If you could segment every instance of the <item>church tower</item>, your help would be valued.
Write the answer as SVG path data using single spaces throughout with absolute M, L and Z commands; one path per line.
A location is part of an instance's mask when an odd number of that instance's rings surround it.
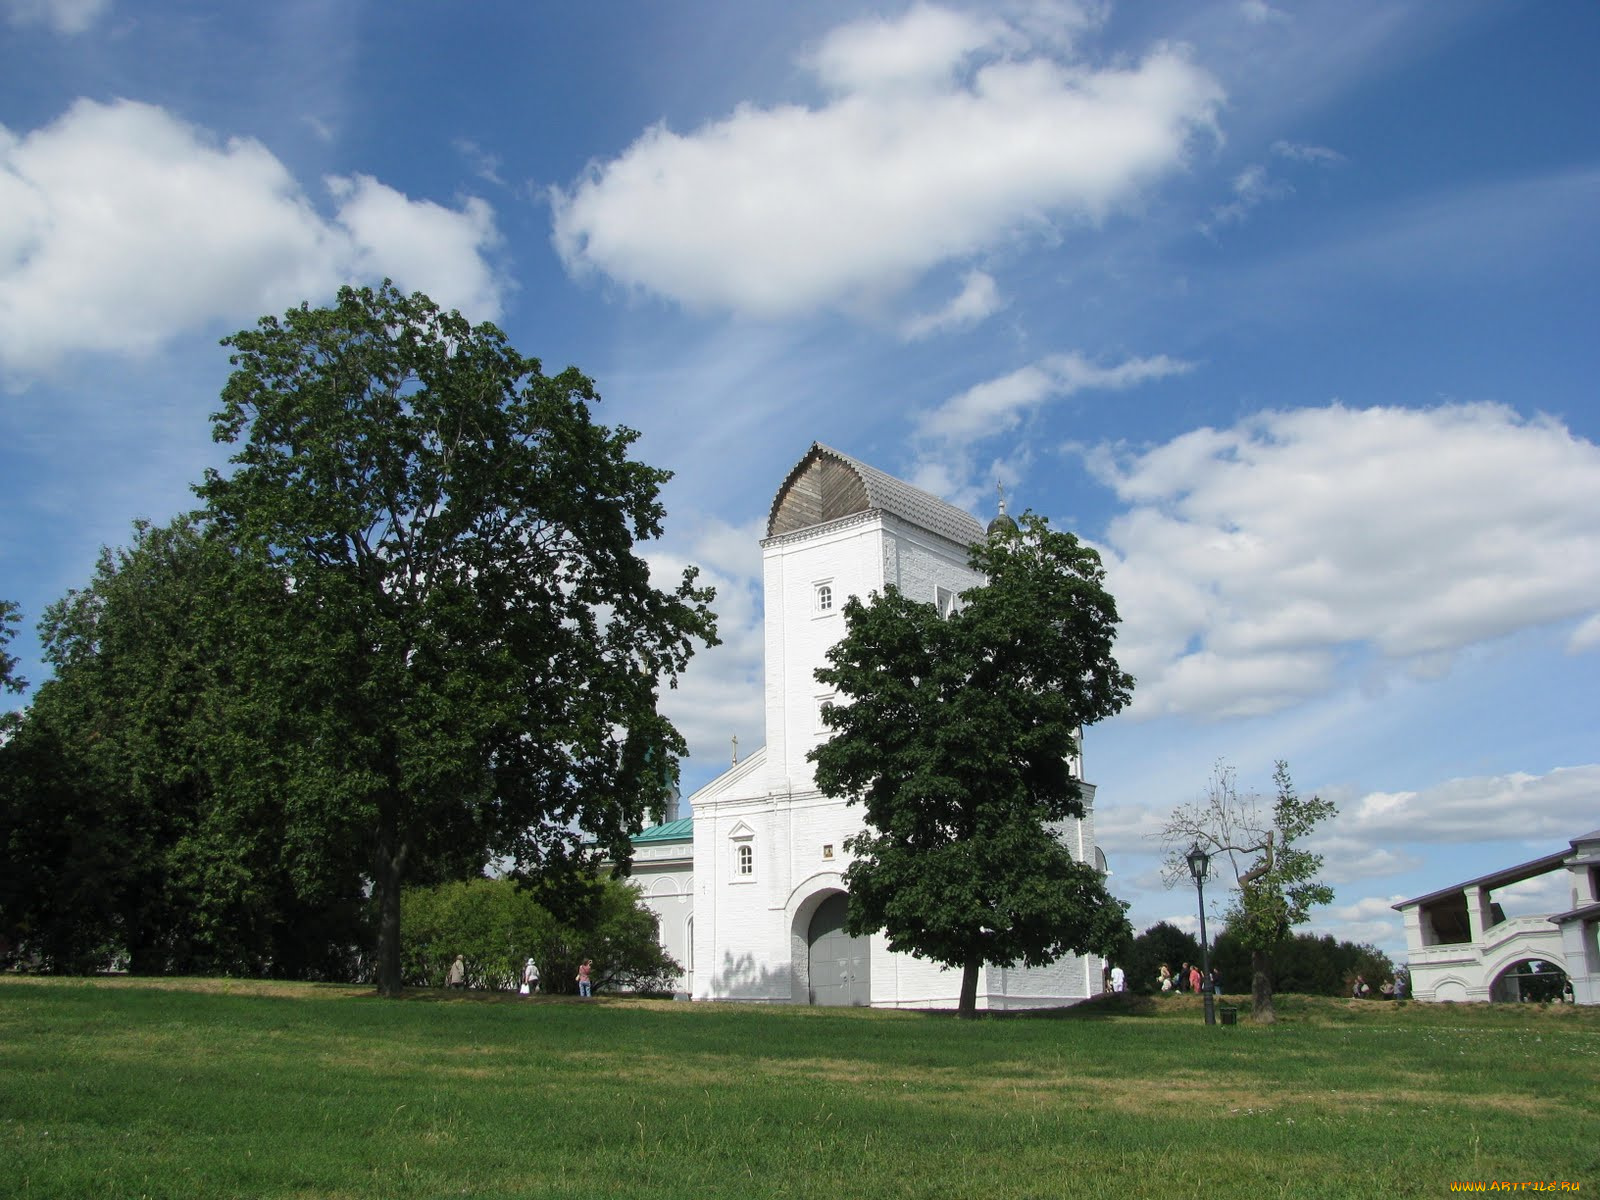
M 763 548 L 766 743 L 689 798 L 693 813 L 693 997 L 915 1007 L 955 1005 L 961 973 L 890 951 L 881 936 L 851 938 L 844 932 L 846 839 L 862 830 L 861 809 L 817 791 L 808 754 L 826 736 L 821 715 L 836 698 L 814 675 L 844 631 L 843 604 L 895 585 L 905 596 L 952 612 L 960 593 L 983 582 L 969 562 L 970 546 L 985 539 L 984 526 L 969 514 L 846 454 L 817 443 L 785 477 L 770 508 Z M 1006 1008 L 1065 1002 L 1092 994 L 1100 968 L 1094 960 L 1069 959 L 1040 970 L 990 968 L 980 984 L 980 1006 Z M 1088 816 L 1060 832 L 1079 861 L 1094 861 L 1091 785 L 1082 786 Z
M 868 465 L 818 443 L 812 448 L 783 482 L 770 509 L 764 551 L 767 784 L 774 791 L 802 792 L 814 787 L 811 765 L 805 758 L 822 737 L 821 711 L 834 697 L 814 676 L 827 652 L 844 633 L 842 609 L 847 597 L 866 597 L 892 583 L 913 600 L 936 603 L 946 612 L 960 592 L 981 583 L 981 576 L 968 565 L 969 547 L 984 538 L 983 528 L 974 517 Z

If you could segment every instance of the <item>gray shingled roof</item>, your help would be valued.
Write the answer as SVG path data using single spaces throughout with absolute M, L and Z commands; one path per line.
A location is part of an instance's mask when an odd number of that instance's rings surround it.
M 768 537 L 847 516 L 860 511 L 880 510 L 967 547 L 985 538 L 983 525 L 973 515 L 859 460 L 820 443 L 815 443 L 784 480 L 769 510 Z M 830 464 L 839 464 L 852 472 L 860 488 L 833 492 L 832 502 L 824 507 L 796 502 L 786 505 L 796 485 L 809 474 Z

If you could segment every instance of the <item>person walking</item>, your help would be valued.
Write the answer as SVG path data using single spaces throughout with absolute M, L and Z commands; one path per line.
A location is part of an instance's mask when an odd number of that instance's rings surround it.
M 531 996 L 537 991 L 539 977 L 537 968 L 533 958 L 529 957 L 526 961 L 523 974 L 522 989 L 523 994 Z
M 1159 969 L 1157 982 L 1162 993 L 1170 993 L 1175 988 L 1171 970 L 1166 963 L 1161 963 Z
M 465 970 L 464 957 L 458 954 L 448 970 L 447 979 L 447 988 L 465 988 Z
M 1120 965 L 1116 965 L 1111 968 L 1110 976 L 1111 984 L 1111 990 L 1116 993 L 1122 993 L 1125 989 L 1125 973 L 1123 969 Z
M 1198 965 L 1191 964 L 1189 969 L 1188 990 L 1198 995 L 1202 992 L 1203 982 L 1201 971 Z
M 591 960 L 586 958 L 580 964 L 576 978 L 579 986 L 579 994 L 581 998 L 590 998 L 592 994 L 592 987 L 591 978 L 592 964 Z

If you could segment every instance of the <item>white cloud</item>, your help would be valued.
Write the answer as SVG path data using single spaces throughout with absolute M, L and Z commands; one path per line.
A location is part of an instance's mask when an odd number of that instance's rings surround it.
M 61 34 L 70 35 L 86 32 L 109 8 L 109 0 L 5 0 L 5 7 L 9 21 L 13 26 L 44 25 Z
M 1189 371 L 1192 365 L 1163 355 L 1128 359 L 1112 366 L 1102 366 L 1077 353 L 1051 355 L 1005 376 L 976 385 L 918 417 L 917 435 L 964 444 L 1016 428 L 1025 414 L 1048 401 L 1067 397 L 1083 390 L 1120 391 L 1154 380 Z
M 1327 911 L 1327 915 L 1336 921 L 1347 923 L 1380 921 L 1387 922 L 1397 920 L 1392 906 L 1406 898 L 1397 894 L 1389 897 L 1366 897 L 1349 904 L 1331 906 Z
M 1587 616 L 1600 589 L 1600 530 L 1589 516 L 1600 509 L 1600 449 L 1549 418 L 1525 420 L 1503 407 L 1479 403 L 1424 410 L 1323 408 L 1258 414 L 1230 430 L 1201 429 L 1122 460 L 1105 448 L 1089 456 L 1090 465 L 1130 507 L 1109 526 L 1105 553 L 1109 582 L 1124 620 L 1118 657 L 1140 680 L 1133 712 L 1224 716 L 1268 712 L 1330 687 L 1342 659 L 1369 649 L 1390 660 L 1439 670 L 1441 655 L 1524 628 Z
M 825 87 L 839 94 L 908 88 L 948 88 L 960 68 L 973 56 L 1005 37 L 1006 29 L 1000 23 L 933 5 L 918 4 L 897 19 L 871 18 L 842 26 L 829 33 L 807 63 Z
M 979 20 L 925 4 L 894 21 L 849 26 L 830 35 L 810 63 L 835 94 L 819 107 L 747 105 L 687 135 L 654 126 L 611 162 L 596 163 L 568 189 L 552 191 L 554 243 L 571 272 L 600 271 L 619 282 L 696 306 L 780 317 L 825 306 L 857 304 L 899 290 L 939 263 L 955 260 L 1054 220 L 1098 220 L 1180 165 L 1194 135 L 1212 125 L 1223 94 L 1216 81 L 1175 48 L 1159 47 L 1140 62 L 1097 67 L 1029 40 L 1021 25 Z
M 1292 161 L 1327 167 L 1342 165 L 1347 161 L 1344 155 L 1329 148 L 1311 144 L 1297 143 L 1279 139 L 1272 144 L 1271 149 L 1274 154 Z
M 981 322 L 1000 308 L 1002 304 L 995 280 L 985 272 L 974 270 L 964 275 L 962 291 L 944 306 L 932 313 L 918 315 L 905 322 L 902 328 L 902 336 L 907 340 L 918 340 L 940 332 L 969 328 Z
M 1248 24 L 1257 24 L 1286 21 L 1289 19 L 1285 13 L 1262 0 L 1240 0 L 1238 7 L 1240 14 Z
M 500 244 L 491 207 L 479 198 L 467 197 L 458 212 L 425 200 L 412 200 L 365 174 L 350 178 L 330 177 L 326 184 L 338 203 L 337 222 L 349 234 L 347 269 L 364 278 L 393 277 L 405 287 L 425 291 L 442 304 L 459 308 L 474 317 L 491 317 L 499 312 L 501 283 L 482 254 Z
M 1418 792 L 1372 792 L 1341 811 L 1336 824 L 1337 831 L 1369 846 L 1409 841 L 1445 844 L 1549 842 L 1548 851 L 1559 849 L 1572 837 L 1595 826 L 1595 796 L 1600 793 L 1600 764 L 1560 768 L 1543 775 L 1519 773 L 1449 780 Z M 1513 850 L 1502 865 L 1508 866 L 1546 851 L 1535 849 L 1523 855 Z
M 1014 485 L 1025 475 L 1033 454 L 1027 441 L 1014 446 L 1009 456 L 992 459 L 981 468 L 974 448 L 985 440 L 1009 432 L 1044 405 L 1084 391 L 1125 391 L 1147 382 L 1190 371 L 1193 365 L 1164 355 L 1127 359 L 1107 367 L 1075 353 L 1049 355 L 1006 375 L 976 385 L 915 416 L 917 459 L 909 478 L 913 484 L 958 506 L 971 507 L 987 494 L 995 479 Z
M 1269 200 L 1280 198 L 1294 191 L 1291 186 L 1270 176 L 1261 164 L 1250 164 L 1235 176 L 1231 187 L 1233 198 L 1227 203 L 1214 207 L 1207 222 L 1200 228 L 1209 234 L 1219 227 L 1243 222 L 1253 210 Z
M 1560 870 L 1493 890 L 1491 896 L 1492 901 L 1499 904 L 1507 918 L 1554 914 L 1576 907 L 1572 893 L 1572 876 L 1568 870 Z M 1566 849 L 1562 845 L 1552 850 Z M 1506 866 L 1516 865 L 1507 861 Z
M 491 183 L 503 186 L 505 182 L 499 173 L 503 164 L 499 156 L 488 151 L 472 139 L 458 138 L 453 142 L 453 146 L 479 178 Z
M 1231 199 L 1212 208 L 1208 217 L 1198 228 L 1209 237 L 1220 228 L 1244 222 L 1256 209 L 1269 202 L 1282 199 L 1293 194 L 1295 189 L 1291 184 L 1270 174 L 1266 166 L 1259 163 L 1245 165 L 1234 177 L 1231 183 Z M 1324 167 L 1333 167 L 1346 163 L 1344 156 L 1326 147 L 1278 140 L 1271 145 L 1273 155 L 1296 163 Z
M 0 126 L 0 264 L 0 367 L 18 375 L 38 371 L 73 351 L 145 352 L 178 334 L 219 321 L 241 321 L 330 293 L 342 282 L 392 276 L 404 288 L 426 290 L 439 302 L 481 320 L 498 314 L 500 288 L 483 256 L 497 241 L 491 212 L 482 201 L 468 199 L 460 211 L 409 199 L 365 175 L 327 181 L 337 208 L 332 219 L 324 218 L 283 164 L 259 142 L 238 137 L 224 142 L 154 106 L 125 100 L 106 104 L 80 99 L 54 123 L 21 137 Z
M 1600 614 L 1595 614 L 1584 621 L 1575 629 L 1568 643 L 1568 650 L 1572 653 L 1580 653 L 1600 649 Z

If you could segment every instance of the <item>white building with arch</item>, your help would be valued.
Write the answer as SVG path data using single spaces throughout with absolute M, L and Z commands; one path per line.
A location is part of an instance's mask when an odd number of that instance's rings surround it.
M 1569 848 L 1394 905 L 1404 918 L 1413 995 L 1420 1000 L 1451 1001 L 1520 1000 L 1528 963 L 1552 966 L 1568 975 L 1576 1003 L 1600 1005 L 1600 829 L 1571 840 Z M 1551 914 L 1506 918 L 1494 896 L 1496 890 L 1554 874 L 1563 875 L 1570 907 Z
M 843 633 L 843 602 L 896 584 L 904 594 L 949 608 L 960 592 L 983 582 L 968 562 L 968 550 L 986 531 L 973 516 L 834 449 L 815 443 L 783 482 L 770 509 L 763 549 L 765 616 L 765 745 L 690 796 L 692 816 L 645 831 L 637 839 L 633 876 L 662 923 L 662 942 L 686 969 L 684 989 L 696 999 L 918 1007 L 956 1006 L 961 972 L 888 950 L 882 935 L 852 939 L 843 932 L 845 840 L 862 829 L 860 809 L 819 793 L 806 755 L 824 738 L 821 714 L 834 698 L 813 674 Z M 985 967 L 979 983 L 979 1007 L 1007 1009 L 1060 1005 L 1098 993 L 1103 964 L 1098 958 L 1069 956 L 1044 969 Z M 1060 833 L 1078 861 L 1103 862 L 1093 843 L 1093 785 L 1082 783 L 1086 817 L 1064 823 Z

